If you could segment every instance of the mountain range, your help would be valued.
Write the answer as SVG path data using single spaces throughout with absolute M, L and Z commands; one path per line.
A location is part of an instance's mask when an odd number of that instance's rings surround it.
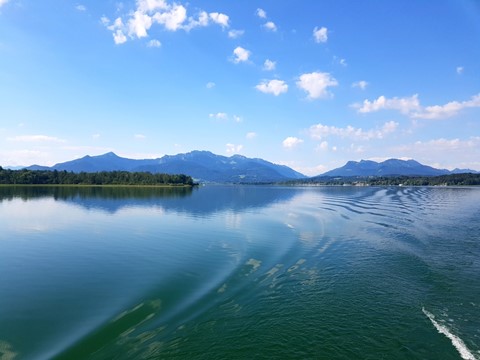
M 173 155 L 168 155 L 155 159 L 130 159 L 121 157 L 112 152 L 97 156 L 87 156 L 77 159 L 57 164 L 51 167 L 33 165 L 25 168 L 29 170 L 52 170 L 78 172 L 120 171 L 133 171 L 157 173 L 178 174 L 182 173 L 191 176 L 197 181 L 221 183 L 257 183 L 278 182 L 303 179 L 308 177 L 286 166 L 275 164 L 259 158 L 249 158 L 239 155 L 235 155 L 228 157 L 214 154 L 208 151 L 193 151 L 188 153 Z M 434 176 L 458 173 L 477 173 L 476 171 L 465 169 L 456 169 L 452 171 L 444 169 L 437 169 L 420 163 L 414 160 L 391 159 L 381 162 L 377 162 L 368 160 L 350 161 L 343 166 L 320 175 L 317 177 L 357 177 L 380 176 Z
M 456 169 L 451 171 L 446 169 L 439 169 L 424 165 L 414 160 L 409 160 L 389 159 L 382 162 L 378 162 L 367 160 L 362 160 L 358 162 L 354 161 L 347 162 L 344 166 L 327 172 L 321 175 L 323 177 L 346 177 L 355 176 L 359 177 L 378 176 L 436 176 L 463 173 L 477 173 L 476 171 L 468 169 Z
M 139 160 L 120 157 L 112 152 L 97 156 L 86 156 L 78 159 L 57 164 L 51 167 L 47 167 L 35 165 L 26 168 L 30 170 L 52 170 L 78 172 L 121 171 L 149 172 L 153 173 L 184 174 L 191 176 L 197 181 L 223 183 L 258 183 L 277 182 L 295 179 L 304 179 L 304 175 L 286 166 L 271 163 L 262 159 L 250 158 L 239 155 L 228 157 L 217 155 L 207 151 L 193 151 L 188 153 L 175 155 L 166 155 L 160 158 Z

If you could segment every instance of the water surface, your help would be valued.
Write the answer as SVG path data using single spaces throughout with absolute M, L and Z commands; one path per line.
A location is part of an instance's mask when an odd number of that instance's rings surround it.
M 480 188 L 387 188 L 323 187 L 313 188 L 208 186 L 196 189 L 0 187 L 0 359 L 269 359 L 274 358 L 337 359 L 480 359 Z

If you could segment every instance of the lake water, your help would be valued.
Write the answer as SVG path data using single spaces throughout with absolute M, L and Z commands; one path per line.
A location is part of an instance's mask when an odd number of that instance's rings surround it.
M 480 359 L 480 188 L 266 187 L 206 186 L 194 189 L 0 187 L 0 359 L 454 359 Z

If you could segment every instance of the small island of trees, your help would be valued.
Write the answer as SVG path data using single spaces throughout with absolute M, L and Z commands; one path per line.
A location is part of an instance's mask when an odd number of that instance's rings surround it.
M 76 173 L 64 171 L 50 170 L 12 170 L 0 168 L 0 184 L 8 185 L 131 185 L 154 186 L 192 186 L 196 185 L 192 177 L 182 174 L 154 174 L 147 172 L 105 171 L 90 173 L 84 172 Z

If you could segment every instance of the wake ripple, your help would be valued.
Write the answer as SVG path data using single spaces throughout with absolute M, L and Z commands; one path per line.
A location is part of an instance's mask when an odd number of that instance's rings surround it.
M 451 340 L 452 344 L 457 350 L 462 358 L 462 359 L 467 360 L 478 360 L 475 356 L 468 348 L 462 339 L 452 333 L 447 327 L 443 325 L 438 323 L 435 319 L 434 315 L 429 312 L 422 307 L 422 311 L 430 320 L 439 333 L 444 335 Z

